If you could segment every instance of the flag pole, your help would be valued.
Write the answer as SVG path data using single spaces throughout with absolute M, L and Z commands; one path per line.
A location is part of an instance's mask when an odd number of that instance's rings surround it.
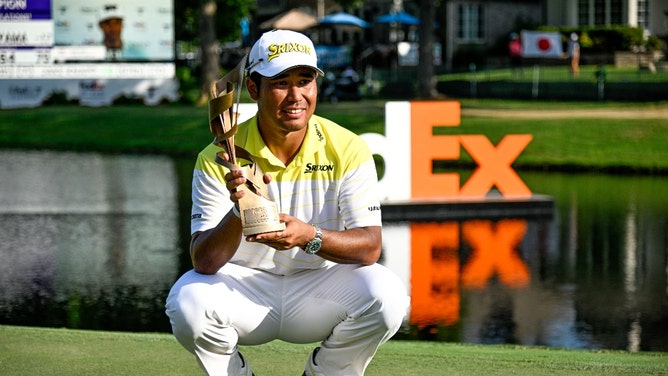
M 533 68 L 533 76 L 532 93 L 532 97 L 533 99 L 537 99 L 538 95 L 539 83 L 539 73 L 540 69 L 538 64 L 535 64 Z

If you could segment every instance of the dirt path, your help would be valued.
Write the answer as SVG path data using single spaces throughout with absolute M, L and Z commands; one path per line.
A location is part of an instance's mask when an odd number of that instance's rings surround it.
M 636 110 L 631 108 L 617 109 L 577 109 L 571 110 L 567 109 L 561 110 L 529 110 L 507 109 L 461 109 L 462 116 L 483 117 L 510 118 L 521 118 L 525 119 L 536 118 L 604 118 L 627 119 L 664 119 L 668 120 L 668 105 L 663 105 L 650 109 L 640 109 Z

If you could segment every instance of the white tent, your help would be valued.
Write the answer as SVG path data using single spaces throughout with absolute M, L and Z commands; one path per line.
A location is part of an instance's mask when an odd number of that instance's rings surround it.
M 299 10 L 300 9 L 293 9 L 289 11 L 278 15 L 260 24 L 260 28 L 264 30 L 277 29 L 285 29 L 297 31 L 305 30 L 318 24 L 317 18 L 314 16 Z

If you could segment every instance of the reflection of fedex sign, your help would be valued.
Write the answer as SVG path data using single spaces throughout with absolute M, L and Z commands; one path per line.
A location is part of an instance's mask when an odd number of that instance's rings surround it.
M 383 225 L 383 243 L 384 265 L 394 271 L 410 287 L 411 305 L 409 322 L 420 329 L 434 325 L 454 325 L 460 321 L 460 313 L 465 305 L 461 298 L 463 290 L 473 291 L 483 289 L 492 284 L 500 284 L 510 289 L 522 289 L 529 285 L 532 277 L 530 269 L 518 251 L 522 243 L 528 249 L 539 249 L 541 236 L 537 234 L 541 226 L 534 226 L 532 230 L 525 219 L 505 219 L 498 221 L 472 219 L 461 222 L 454 221 L 439 223 L 388 223 Z M 477 306 L 478 314 L 489 309 Z M 460 250 L 469 249 L 468 255 Z M 544 317 L 544 321 L 549 321 L 550 317 Z
M 433 135 L 433 126 L 458 126 L 460 122 L 460 103 L 453 101 L 436 101 L 432 102 L 390 102 L 386 103 L 385 124 L 385 136 L 373 133 L 361 134 L 373 153 L 382 156 L 385 162 L 385 172 L 380 182 L 384 200 L 402 200 L 451 197 L 482 198 L 495 186 L 504 196 L 530 196 L 531 192 L 516 172 L 512 169 L 511 165 L 532 139 L 532 135 L 507 135 L 495 146 L 484 135 Z M 432 166 L 433 160 L 459 160 L 461 147 L 465 149 L 478 166 L 464 184 L 460 186 L 460 175 L 455 173 L 434 173 Z

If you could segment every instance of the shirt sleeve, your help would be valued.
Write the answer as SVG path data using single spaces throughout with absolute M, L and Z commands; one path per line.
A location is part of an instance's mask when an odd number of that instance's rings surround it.
M 381 226 L 382 220 L 376 167 L 372 156 L 366 144 L 361 138 L 355 137 L 344 154 L 350 158 L 345 162 L 348 167 L 341 186 L 339 206 L 345 229 L 370 226 Z
M 198 157 L 193 173 L 192 188 L 191 233 L 192 234 L 215 227 L 232 208 L 233 204 L 229 197 L 229 192 L 225 186 L 223 177 L 226 172 L 224 168 L 216 163 L 214 159 L 215 151 L 210 153 L 210 149 L 205 149 Z

